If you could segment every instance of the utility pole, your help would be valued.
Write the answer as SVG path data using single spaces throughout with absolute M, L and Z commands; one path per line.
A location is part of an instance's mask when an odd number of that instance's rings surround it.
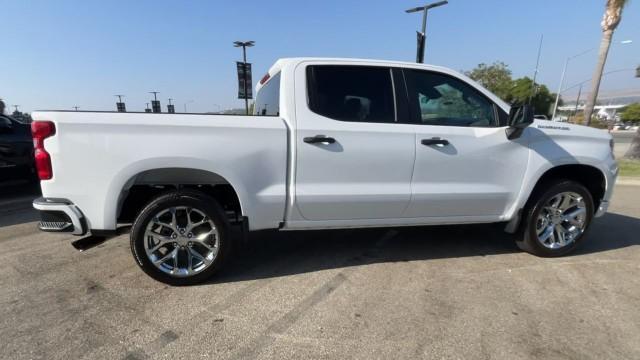
M 171 98 L 168 98 L 168 102 L 169 104 L 167 106 L 167 112 L 170 113 L 175 113 L 175 106 L 170 102 L 174 99 Z
M 74 111 L 78 111 L 79 107 L 77 106 L 73 106 L 73 108 L 76 110 Z
M 15 111 L 14 112 L 18 113 L 19 112 L 18 109 L 20 105 L 11 105 L 14 107 Z
M 541 34 L 540 42 L 539 44 L 537 57 L 536 66 L 534 71 L 532 89 L 529 99 L 528 103 L 530 106 L 533 97 L 534 97 L 537 91 L 536 90 L 536 82 L 537 74 L 539 70 L 539 63 L 540 59 L 543 40 L 543 34 Z
M 153 99 L 151 103 L 152 105 L 152 112 L 155 113 L 159 113 L 161 112 L 161 108 L 160 103 L 157 99 L 157 94 L 160 92 L 154 91 L 153 91 L 148 92 L 154 94 L 154 101 Z
M 560 96 L 562 91 L 567 90 L 563 88 L 565 76 L 569 62 L 573 59 L 588 53 L 596 49 L 597 48 L 591 48 L 581 52 L 577 54 L 566 58 L 564 66 L 561 74 L 559 87 L 556 96 L 552 118 L 551 120 L 553 120 L 556 114 Z M 617 43 L 612 43 L 612 45 L 621 44 L 629 44 L 633 42 L 632 40 L 624 40 Z
M 441 6 L 448 4 L 448 0 L 443 0 L 445 1 L 441 1 L 410 9 L 406 10 L 406 13 L 423 12 L 422 25 L 422 31 L 417 33 L 417 48 L 416 63 L 424 63 L 424 56 L 426 45 L 426 33 L 427 15 L 429 9 Z
M 577 95 L 576 104 L 573 115 L 575 117 L 577 113 L 579 105 L 579 103 L 581 95 L 582 88 L 583 84 L 580 84 L 578 93 Z
M 246 115 L 249 115 L 249 108 L 248 101 L 249 97 L 247 89 L 248 76 L 248 71 L 246 55 L 246 47 L 252 47 L 255 45 L 255 41 L 234 41 L 234 47 L 242 47 L 243 51 L 243 86 L 245 103 L 245 107 Z

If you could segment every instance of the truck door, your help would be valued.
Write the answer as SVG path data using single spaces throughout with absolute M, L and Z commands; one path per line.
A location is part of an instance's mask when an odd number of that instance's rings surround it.
M 414 125 L 401 122 L 407 119 L 407 106 L 398 106 L 399 102 L 407 100 L 405 96 L 395 96 L 399 89 L 393 77 L 401 72 L 382 66 L 324 65 L 303 64 L 296 69 L 296 144 L 295 197 L 297 209 L 306 220 L 339 220 L 400 218 L 409 204 L 411 193 L 410 184 L 415 155 L 415 142 Z
M 513 140 L 507 139 L 505 132 L 507 114 L 477 89 L 460 79 L 446 74 L 428 71 L 404 69 L 410 104 L 416 123 L 416 158 L 412 184 L 412 201 L 406 213 L 407 217 L 485 217 L 487 221 L 498 218 L 513 204 L 520 190 L 527 166 L 529 151 L 525 137 Z

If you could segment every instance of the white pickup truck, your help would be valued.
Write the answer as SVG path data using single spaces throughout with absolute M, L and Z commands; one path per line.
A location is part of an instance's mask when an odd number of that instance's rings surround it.
M 346 59 L 291 58 L 277 61 L 257 86 L 253 116 L 220 115 L 44 111 L 34 113 L 33 131 L 36 163 L 44 196 L 33 202 L 41 214 L 40 230 L 104 236 L 115 233 L 119 225 L 131 224 L 131 248 L 137 264 L 153 278 L 174 285 L 200 282 L 221 268 L 237 238 L 230 235 L 230 224 L 238 224 L 247 231 L 266 229 L 294 230 L 483 223 L 503 223 L 523 250 L 542 256 L 558 256 L 575 249 L 593 219 L 606 212 L 618 170 L 612 151 L 612 137 L 604 131 L 565 123 L 535 120 L 528 106 L 511 107 L 466 76 L 445 68 L 412 63 Z

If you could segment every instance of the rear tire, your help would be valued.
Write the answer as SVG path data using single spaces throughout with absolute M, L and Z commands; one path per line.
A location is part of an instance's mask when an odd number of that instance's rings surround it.
M 139 214 L 132 227 L 130 239 L 131 250 L 136 262 L 144 272 L 158 281 L 172 285 L 188 285 L 200 283 L 209 278 L 221 269 L 230 253 L 232 244 L 229 235 L 229 225 L 223 210 L 214 199 L 200 192 L 180 190 L 156 197 Z
M 543 190 L 533 194 L 525 212 L 516 243 L 519 248 L 532 254 L 543 257 L 553 257 L 562 256 L 574 250 L 581 242 L 591 223 L 594 212 L 594 203 L 590 192 L 582 185 L 574 181 L 566 180 L 559 180 L 548 184 Z

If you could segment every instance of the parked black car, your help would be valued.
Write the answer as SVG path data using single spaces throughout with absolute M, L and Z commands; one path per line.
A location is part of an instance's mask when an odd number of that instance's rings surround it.
M 4 115 L 0 115 L 0 185 L 11 183 L 17 183 L 25 181 L 31 182 L 36 181 L 37 177 L 35 171 L 33 155 L 33 146 L 30 125 L 18 121 L 10 117 Z

